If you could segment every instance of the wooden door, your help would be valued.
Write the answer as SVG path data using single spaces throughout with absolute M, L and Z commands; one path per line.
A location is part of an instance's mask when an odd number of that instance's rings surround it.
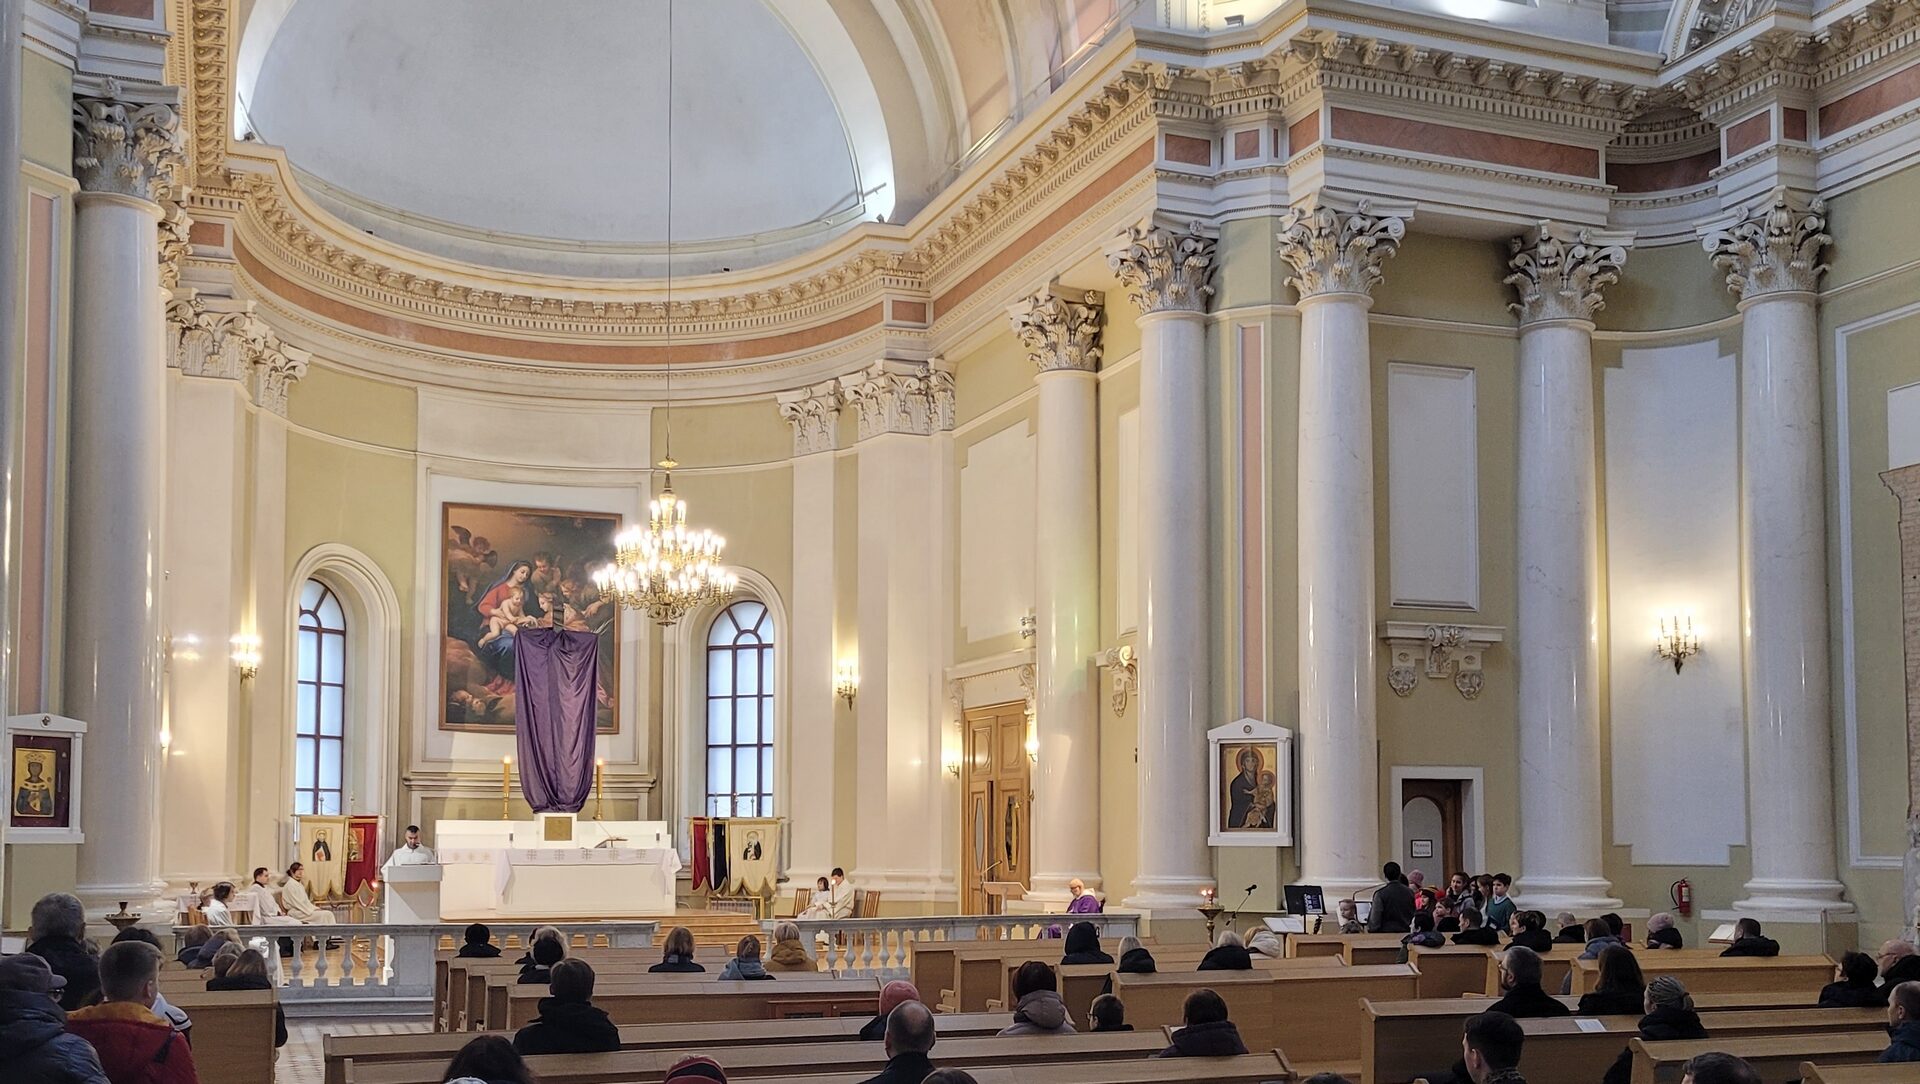
M 985 881 L 1016 881 L 1030 888 L 1031 794 L 1031 767 L 1025 752 L 1027 725 L 1024 700 L 968 709 L 963 718 L 964 746 L 961 824 L 964 907 L 971 914 L 987 913 L 988 901 L 982 886 Z
M 1444 887 L 1450 874 L 1455 871 L 1473 872 L 1466 867 L 1463 840 L 1463 808 L 1462 781 L 1455 779 L 1407 779 L 1402 781 L 1400 800 L 1403 831 L 1406 841 L 1406 852 L 1398 858 L 1408 870 L 1418 868 L 1426 874 L 1426 884 L 1438 888 Z M 1411 825 L 1435 809 L 1440 827 L 1436 839 L 1424 831 L 1417 837 Z M 1415 853 L 1416 838 L 1426 839 L 1433 846 L 1430 856 Z

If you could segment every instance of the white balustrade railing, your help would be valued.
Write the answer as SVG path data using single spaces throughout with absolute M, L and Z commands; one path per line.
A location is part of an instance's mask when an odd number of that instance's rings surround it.
M 247 945 L 264 939 L 269 966 L 277 970 L 281 998 L 292 1011 L 300 1002 L 391 1001 L 396 1009 L 426 1009 L 432 999 L 436 953 L 458 948 L 464 939 L 465 924 L 344 923 L 332 925 L 243 925 L 234 928 Z M 627 948 L 653 946 L 659 925 L 655 921 L 614 921 L 583 923 L 551 923 L 576 946 Z M 296 950 L 290 958 L 279 957 L 278 941 L 283 938 L 293 938 Z M 510 931 L 496 927 L 496 939 L 505 949 L 508 933 L 524 936 L 527 931 L 516 927 Z M 190 927 L 180 926 L 173 930 L 178 941 Z
M 908 916 L 854 919 L 773 919 L 762 922 L 770 940 L 774 925 L 788 921 L 801 928 L 802 940 L 830 970 L 888 978 L 906 977 L 913 943 L 943 941 L 1021 940 L 1044 938 L 1051 928 L 1063 932 L 1076 922 L 1092 922 L 1106 939 L 1139 934 L 1139 916 L 1132 914 L 1083 914 L 967 916 Z

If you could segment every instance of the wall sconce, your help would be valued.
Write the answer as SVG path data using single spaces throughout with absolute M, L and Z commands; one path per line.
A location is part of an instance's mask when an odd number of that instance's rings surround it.
M 232 649 L 231 658 L 243 681 L 255 677 L 262 663 L 262 640 L 256 635 L 243 634 L 232 637 L 230 642 Z
M 1680 673 L 1686 659 L 1699 653 L 1701 648 L 1699 639 L 1693 628 L 1691 616 L 1683 617 L 1676 615 L 1670 619 L 1662 618 L 1656 645 L 1657 654 L 1662 659 L 1671 660 L 1676 674 Z
M 859 679 L 855 664 L 850 660 L 842 660 L 836 664 L 834 675 L 834 693 L 844 699 L 851 709 L 857 694 Z
M 1037 733 L 1037 727 L 1033 715 L 1029 713 L 1026 720 L 1025 751 L 1030 763 L 1037 763 L 1039 744 Z
M 960 752 L 956 747 L 950 745 L 942 751 L 942 766 L 946 772 L 956 778 L 960 776 L 962 767 Z

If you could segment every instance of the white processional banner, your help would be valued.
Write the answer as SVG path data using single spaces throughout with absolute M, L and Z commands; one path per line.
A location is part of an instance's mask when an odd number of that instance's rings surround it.
M 767 895 L 773 892 L 778 876 L 778 840 L 779 820 L 774 818 L 755 819 L 734 818 L 727 820 L 725 838 L 728 851 L 728 891 L 738 894 Z

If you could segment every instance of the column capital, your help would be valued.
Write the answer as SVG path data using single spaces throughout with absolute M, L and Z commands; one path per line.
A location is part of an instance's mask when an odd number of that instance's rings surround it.
M 935 364 L 884 358 L 858 374 L 839 379 L 845 402 L 856 410 L 858 440 L 885 434 L 927 435 L 951 430 L 954 425 L 954 383 L 951 374 Z
M 1213 290 L 1210 284 L 1215 265 L 1216 239 L 1202 234 L 1200 222 L 1191 223 L 1185 233 L 1179 233 L 1148 221 L 1131 227 L 1108 246 L 1107 261 L 1143 314 L 1162 312 L 1204 313 Z
M 1351 211 L 1342 211 L 1333 206 L 1317 204 L 1293 208 L 1284 217 L 1276 237 L 1280 253 L 1293 267 L 1295 273 L 1287 279 L 1303 299 L 1319 295 L 1342 293 L 1368 294 L 1383 275 L 1383 261 L 1395 254 L 1405 231 L 1405 220 L 1411 216 L 1411 208 L 1389 207 L 1361 198 Z
M 168 103 L 131 101 L 119 81 L 108 79 L 98 95 L 78 94 L 73 100 L 74 171 L 84 191 L 120 194 L 153 202 L 177 182 L 184 166 L 184 137 L 178 112 Z
M 1825 201 L 1817 197 L 1807 200 L 1783 186 L 1772 191 L 1766 198 L 1703 225 L 1700 230 L 1703 245 L 1717 267 L 1727 272 L 1727 287 L 1744 301 L 1770 294 L 1814 291 L 1827 265 L 1820 262 L 1821 250 L 1833 239 L 1826 232 Z
M 1576 228 L 1543 221 L 1525 234 L 1510 240 L 1510 274 L 1502 281 L 1515 288 L 1519 300 L 1507 306 L 1518 315 L 1521 325 L 1570 320 L 1587 321 L 1604 305 L 1601 289 L 1616 282 L 1634 235 L 1630 232 Z
M 797 457 L 836 449 L 838 445 L 838 423 L 839 409 L 847 401 L 839 380 L 831 380 L 793 391 L 780 393 L 776 397 L 781 416 L 793 427 L 793 455 Z
M 284 417 L 291 385 L 305 376 L 312 353 L 283 343 L 270 326 L 253 312 L 254 301 L 234 298 L 202 297 L 191 293 L 167 304 L 167 364 L 186 375 L 232 380 L 242 384 L 257 406 Z
M 1040 373 L 1059 371 L 1094 372 L 1101 357 L 1100 320 L 1104 297 L 1099 291 L 1063 291 L 1050 287 L 1011 305 L 1008 311 L 1013 330 L 1028 350 L 1028 358 Z

